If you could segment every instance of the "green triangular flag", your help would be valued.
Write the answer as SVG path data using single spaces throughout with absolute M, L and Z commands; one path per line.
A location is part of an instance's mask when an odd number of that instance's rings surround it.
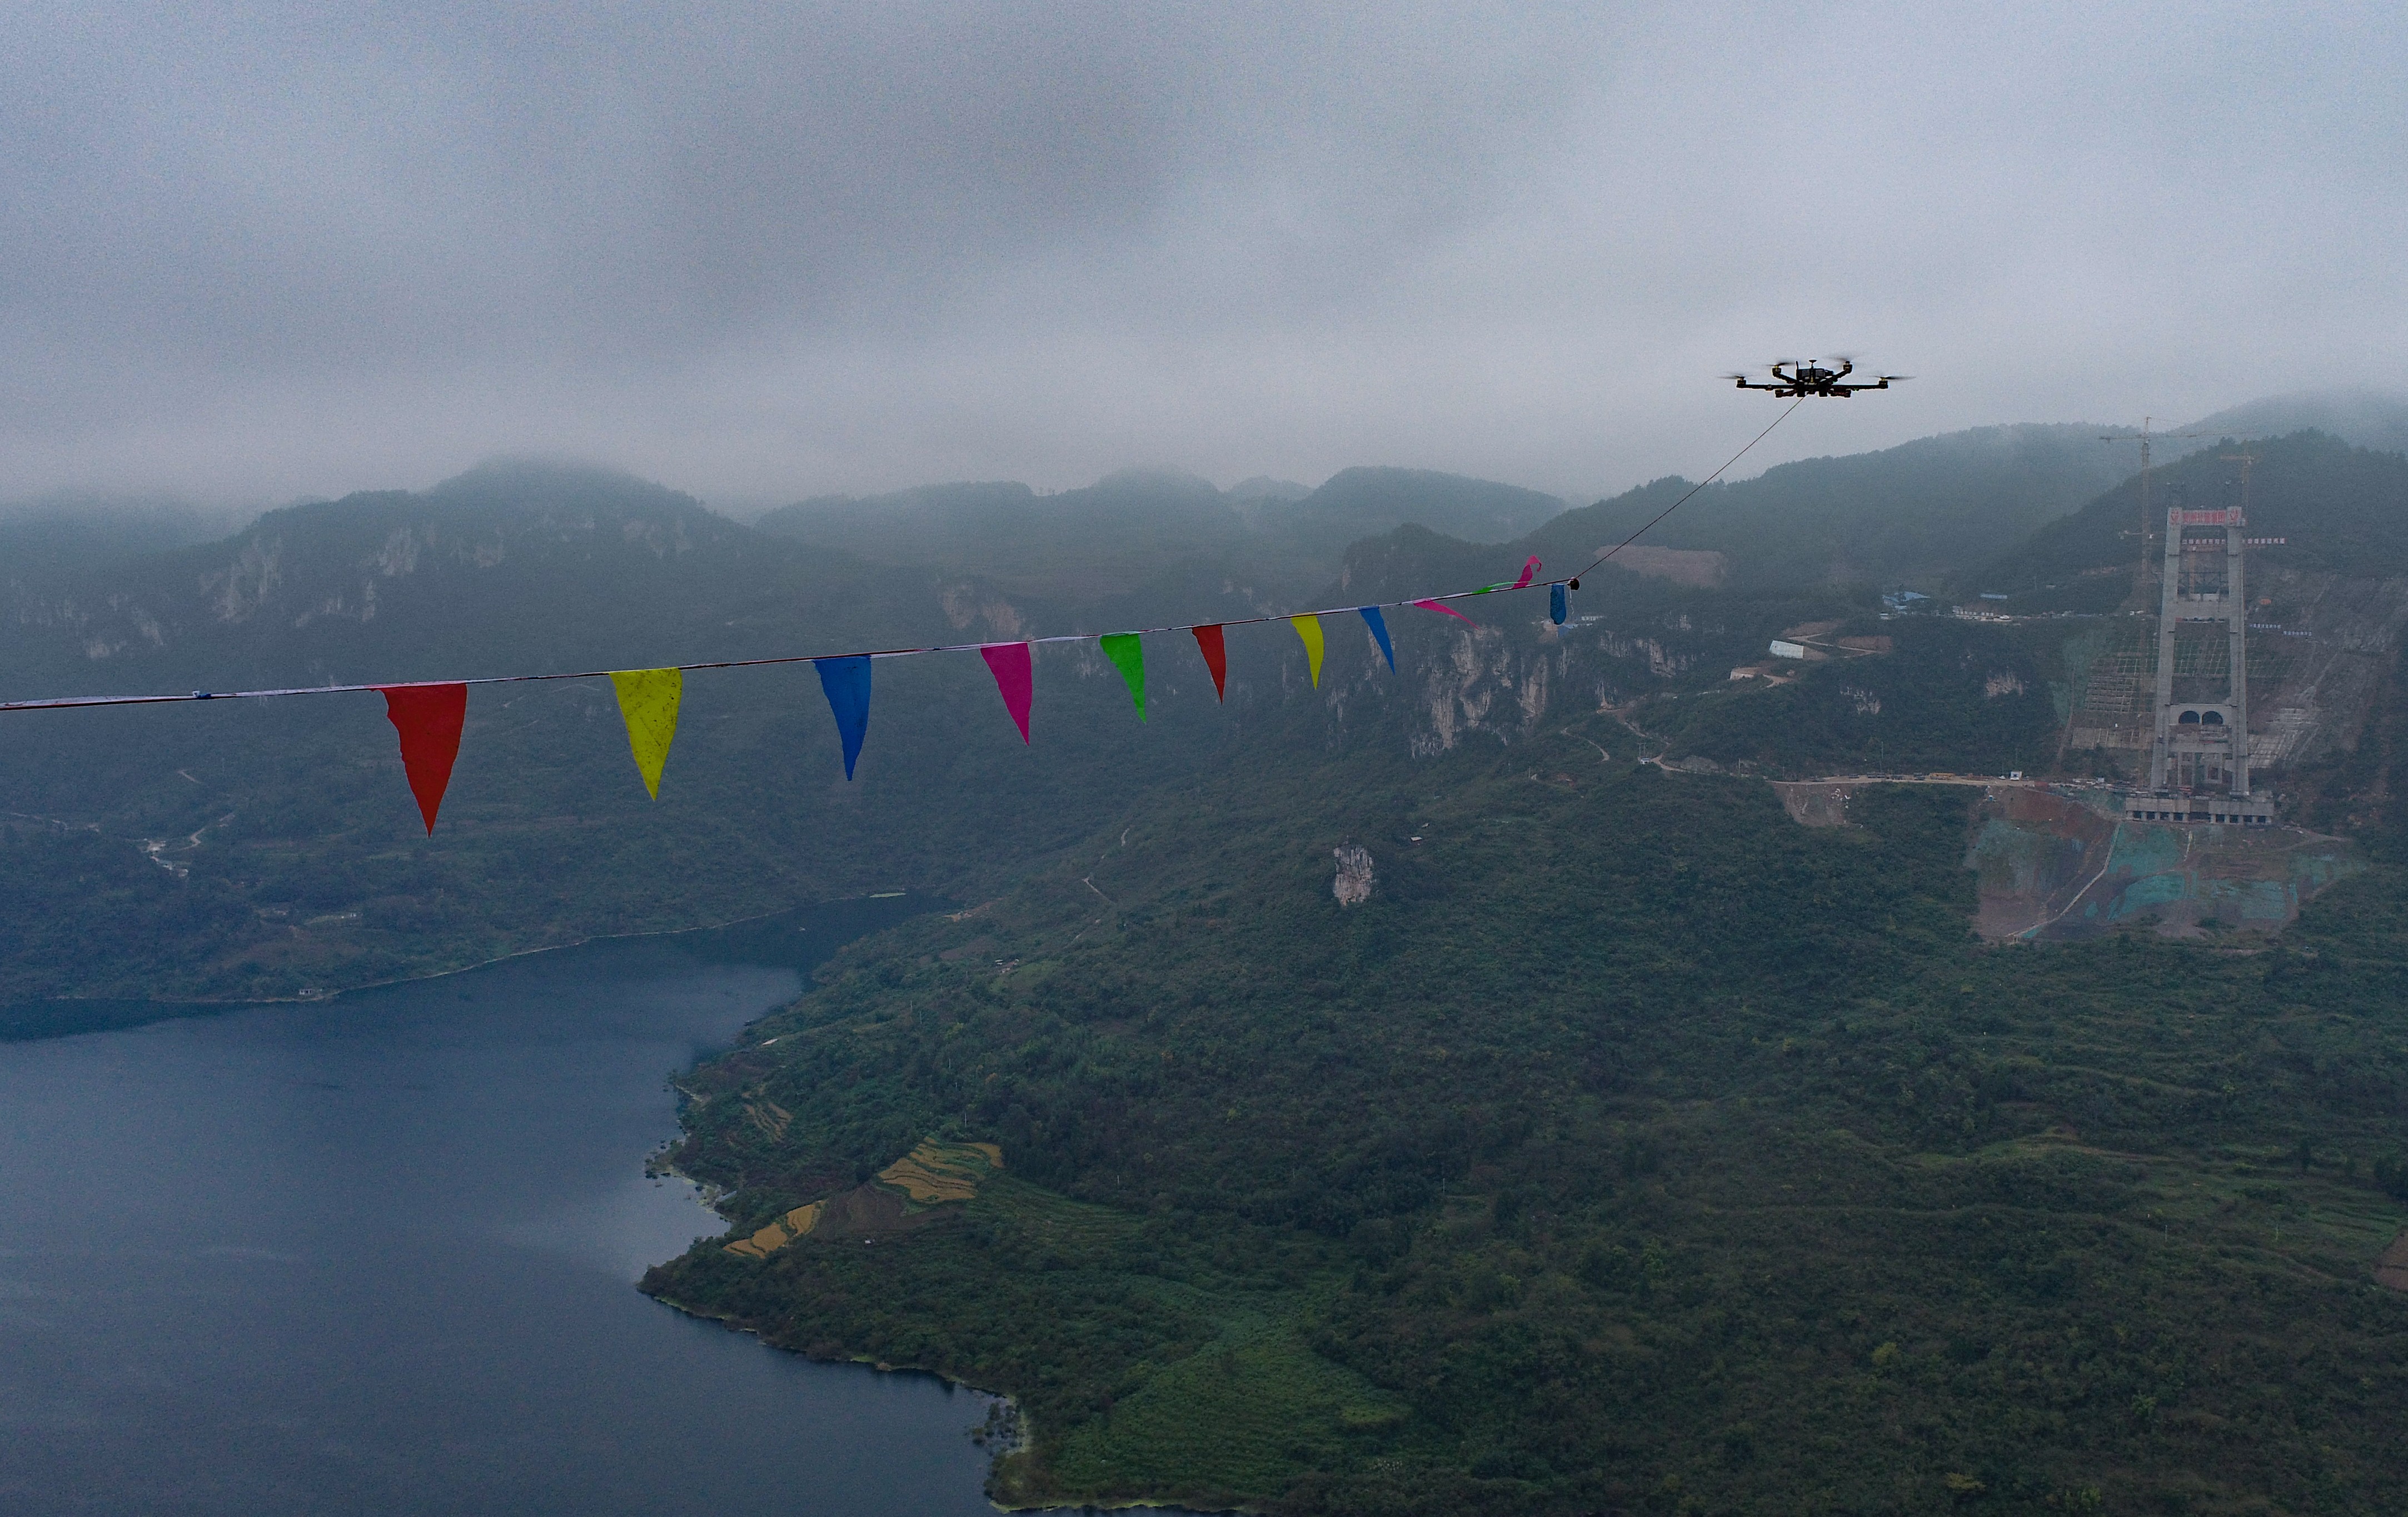
M 1105 635 L 1098 639 L 1101 651 L 1120 670 L 1129 689 L 1140 722 L 1144 722 L 1146 710 L 1145 680 L 1140 635 L 1130 633 Z

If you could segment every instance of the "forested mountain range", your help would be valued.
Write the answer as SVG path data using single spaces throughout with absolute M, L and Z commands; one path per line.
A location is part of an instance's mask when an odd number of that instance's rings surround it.
M 1047 857 L 1153 786 L 1183 784 L 1297 693 L 1301 651 L 1275 626 L 1239 634 L 1230 704 L 1218 705 L 1183 639 L 1158 647 L 1147 724 L 1127 721 L 1126 694 L 1090 651 L 1041 653 L 1035 751 L 1016 743 L 982 669 L 961 658 L 884 663 L 859 780 L 838 782 L 834 737 L 808 670 L 697 676 L 662 801 L 640 798 L 600 683 L 480 688 L 443 830 L 418 841 L 376 697 L 13 717 L 4 779 L 20 844 L 55 861 L 16 872 L 0 999 L 65 995 L 209 998 L 322 991 L 601 931 L 691 924 L 745 909 L 909 882 L 941 891 L 982 888 Z M 228 539 L 143 551 L 189 528 L 164 514 L 130 540 L 122 526 L 17 559 L 0 586 L 6 694 L 290 685 L 613 666 L 1235 617 L 1506 578 L 1527 551 L 1571 567 L 1616 528 L 1628 499 L 1552 515 L 1552 496 L 1413 471 L 1348 470 L 1315 491 L 1224 497 L 1201 481 L 1123 475 L 1068 501 L 988 485 L 924 493 L 923 519 L 953 511 L 965 537 L 928 535 L 922 518 L 847 550 L 735 522 L 656 484 L 595 471 L 504 462 L 422 493 L 376 493 L 271 512 Z M 1405 668 L 1315 721 L 1384 722 L 1410 751 L 1442 751 L 1472 730 L 1512 731 L 1504 714 L 1693 693 L 1646 718 L 1678 750 L 1790 773 L 1853 754 L 1928 764 L 2038 765 L 2050 751 L 2049 691 L 2066 679 L 2046 637 L 1938 630 L 1847 681 L 1820 669 L 1762 708 L 1723 699 L 1722 675 L 1791 623 L 1870 616 L 1878 582 L 1684 585 L 1608 567 L 1577 598 L 1576 636 L 1548 657 L 1465 667 L 1423 612 L 1397 623 Z M 2110 494 L 1978 574 L 2040 594 L 2061 559 L 2093 600 L 2123 581 L 2080 574 L 2114 549 L 2123 496 Z M 1937 440 L 1826 467 L 1883 479 L 1971 451 L 1959 494 L 1996 489 L 2040 443 L 2001 433 Z M 1050 509 L 1099 555 L 1047 580 L 1043 534 L 998 576 L 954 562 L 968 542 L 1010 543 L 1022 508 Z M 2363 502 L 2292 551 L 2376 564 L 2350 535 L 2381 530 L 2385 457 L 2325 444 L 2328 472 L 2362 479 Z M 1541 521 L 1524 538 L 1485 548 L 1412 523 L 1364 537 L 1342 561 L 1314 570 L 1313 531 L 1420 518 L 1475 534 Z M 2006 701 L 1956 694 L 1946 663 L 1979 657 L 2023 691 Z M 2279 521 L 2300 471 L 2279 458 L 2259 467 L 2260 515 Z M 89 952 L 80 925 L 93 900 L 142 927 Z M 2218 463 L 2205 454 L 2163 472 L 2166 490 L 2207 490 Z M 1708 491 L 1673 521 L 1713 522 L 1730 502 Z M 1499 601 L 1526 643 L 1541 635 L 1535 611 Z M 1184 501 L 1204 525 L 1149 535 Z M 580 881 L 568 893 L 521 887 L 535 874 Z M 1750 485 L 1815 476 L 1804 464 Z M 1991 651 L 1940 651 L 1971 636 Z
M 1585 580 L 1561 629 L 1531 594 L 1391 614 L 1393 673 L 1356 620 L 1333 618 L 1319 684 L 1285 625 L 1233 629 L 1226 703 L 1182 635 L 1148 638 L 1148 720 L 1091 647 L 1039 651 L 1034 746 L 1024 747 L 975 658 L 882 661 L 858 780 L 846 782 L 818 683 L 804 667 L 693 675 L 659 801 L 644 797 L 607 683 L 479 687 L 442 826 L 423 837 L 374 695 L 0 716 L 0 984 L 16 1035 L 77 1026 L 73 995 L 233 997 L 328 991 L 591 935 L 723 922 L 824 897 L 918 886 L 959 906 L 848 950 L 807 996 L 691 1073 L 681 1168 L 725 1187 L 731 1242 L 820 1202 L 831 1229 L 751 1256 L 705 1243 L 646 1287 L 800 1351 L 941 1370 L 1017 1397 L 1032 1440 L 997 1468 L 997 1495 L 1027 1502 L 1171 1498 L 1309 1512 L 2380 1510 L 2403 1472 L 2391 1438 L 2408 1308 L 2372 1271 L 2406 1219 L 2408 708 L 2392 670 L 2316 774 L 2363 865 L 2281 934 L 2219 929 L 2177 942 L 2140 925 L 2076 943 L 1995 950 L 1973 938 L 1968 790 L 1875 791 L 1842 827 L 1798 827 L 1757 777 L 1839 767 L 2039 771 L 2057 763 L 2069 641 L 2124 608 L 2047 599 L 2132 557 L 2128 447 L 2067 429 L 2000 429 L 1793 466 L 1697 497 L 1666 544 L 1727 554 L 1719 586 L 1608 566 Z M 1357 470 L 1301 497 L 1125 475 L 1071 502 L 978 485 L 876 511 L 826 502 L 747 528 L 659 485 L 594 471 L 501 464 L 440 485 L 273 511 L 225 540 L 65 559 L 5 583 L 6 695 L 452 677 L 1087 632 L 1402 597 L 1579 565 L 1671 484 L 1570 512 L 1477 481 Z M 2397 578 L 2408 545 L 2408 460 L 2311 435 L 2254 443 L 2253 511 L 2300 545 L 2301 574 Z M 2006 623 L 1884 612 L 1886 569 L 1922 561 L 2048 615 Z M 968 1200 L 912 1202 L 875 1179 L 928 1139 L 994 1145 L 1003 1166 Z M 1768 685 L 1729 676 L 1800 623 L 1887 643 Z M 2208 494 L 2231 466 L 2205 452 L 2160 471 L 2158 488 Z

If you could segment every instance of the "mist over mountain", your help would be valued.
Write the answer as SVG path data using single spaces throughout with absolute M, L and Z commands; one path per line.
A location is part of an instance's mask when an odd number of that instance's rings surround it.
M 113 497 L 64 493 L 27 501 L 0 504 L 0 582 L 22 588 L 61 575 L 217 538 L 236 527 L 244 513 L 204 508 L 165 497 Z
M 2243 438 L 2280 436 L 2309 430 L 2322 432 L 2358 448 L 2393 452 L 2408 451 L 2408 398 L 2380 391 L 2363 389 L 2309 392 L 2262 398 L 2221 410 L 2190 423 L 2168 430 Z M 2168 442 L 2169 457 L 2212 446 L 2209 437 Z
M 1312 493 L 1312 488 L 1295 481 L 1258 475 L 1242 480 L 1231 486 L 1226 494 L 1232 502 L 1243 507 L 1254 504 L 1301 500 Z
M 1266 510 L 1266 524 L 1286 531 L 1313 551 L 1330 552 L 1354 540 L 1412 522 L 1468 542 L 1493 543 L 1517 540 L 1565 510 L 1561 498 L 1535 491 L 1433 471 L 1383 467 L 1355 467 L 1340 472 L 1285 511 Z
M 1223 493 L 1203 479 L 1171 471 L 1125 469 L 1085 488 L 1041 496 L 1021 483 L 938 484 L 875 497 L 821 496 L 767 513 L 755 524 L 764 532 L 895 564 L 924 564 L 984 575 L 1001 583 L 1054 594 L 1080 595 L 1140 584 L 1172 562 L 1208 561 L 1254 582 L 1299 588 L 1329 575 L 1348 542 L 1410 522 L 1469 542 L 1512 541 L 1564 509 L 1560 498 L 1510 485 L 1423 470 L 1348 468 L 1315 489 L 1258 477 Z

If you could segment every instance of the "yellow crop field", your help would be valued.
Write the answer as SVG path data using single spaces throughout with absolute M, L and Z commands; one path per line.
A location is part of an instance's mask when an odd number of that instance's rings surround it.
M 792 1210 L 747 1238 L 726 1245 L 726 1252 L 754 1258 L 765 1258 L 769 1253 L 811 1232 L 827 1203 L 816 1201 Z
M 1000 1146 L 990 1143 L 948 1143 L 927 1138 L 916 1146 L 911 1153 L 878 1172 L 877 1181 L 903 1192 L 911 1203 L 923 1206 L 970 1200 L 976 1194 L 981 1181 L 1004 1168 Z M 725 1252 L 758 1260 L 811 1233 L 826 1214 L 832 1200 L 824 1198 L 796 1209 L 745 1238 L 724 1245 Z M 859 1192 L 833 1198 L 842 1204 L 840 1224 L 849 1229 L 862 1224 Z
M 1003 1168 L 1000 1148 L 993 1144 L 954 1144 L 927 1139 L 916 1146 L 912 1152 L 879 1172 L 878 1181 L 904 1191 L 910 1200 L 923 1205 L 968 1200 L 976 1194 L 979 1183 L 991 1172 Z

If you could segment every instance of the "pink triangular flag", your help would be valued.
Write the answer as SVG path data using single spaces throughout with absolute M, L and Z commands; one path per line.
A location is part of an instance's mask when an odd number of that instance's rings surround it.
M 980 650 L 996 680 L 999 693 L 1026 744 L 1029 740 L 1029 723 L 1033 689 L 1032 648 L 1025 642 L 982 645 Z
M 1474 625 L 1479 625 L 1463 613 L 1439 601 L 1432 599 L 1425 599 L 1412 602 L 1415 606 L 1457 618 Z
M 1520 578 L 1511 588 L 1515 589 L 1527 588 L 1531 583 L 1535 574 L 1541 565 L 1541 559 L 1535 555 L 1528 558 L 1521 572 Z

